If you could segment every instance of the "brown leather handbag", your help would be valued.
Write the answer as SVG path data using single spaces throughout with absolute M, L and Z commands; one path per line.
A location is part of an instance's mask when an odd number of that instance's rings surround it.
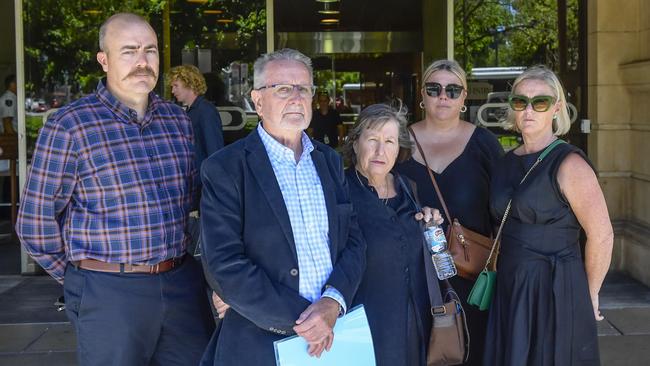
M 439 287 L 434 285 L 437 280 L 430 253 L 424 247 L 425 257 L 425 270 L 431 306 L 432 324 L 427 351 L 427 366 L 440 366 L 461 364 L 467 361 L 470 348 L 470 340 L 464 310 L 457 294 L 447 280 L 439 281 Z
M 409 130 L 414 140 L 426 167 L 434 188 L 444 211 L 446 220 L 449 224 L 447 233 L 447 238 L 450 252 L 454 259 L 458 274 L 462 277 L 467 279 L 474 280 L 485 266 L 492 247 L 492 238 L 486 236 L 471 230 L 463 226 L 456 218 L 452 219 L 433 174 L 429 166 L 422 148 L 418 141 L 414 132 L 409 126 Z

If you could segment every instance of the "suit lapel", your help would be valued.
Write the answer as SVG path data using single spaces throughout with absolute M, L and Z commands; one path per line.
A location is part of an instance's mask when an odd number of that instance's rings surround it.
M 315 147 L 311 154 L 312 160 L 320 178 L 328 215 L 330 247 L 330 252 L 332 264 L 336 264 L 335 255 L 337 252 L 338 242 L 338 211 L 335 190 L 336 185 L 333 180 L 324 155 L 315 145 Z
M 250 152 L 247 156 L 248 165 L 253 175 L 257 181 L 277 219 L 293 254 L 294 259 L 297 264 L 297 256 L 293 234 L 289 217 L 283 197 L 270 161 L 267 153 L 257 131 L 255 130 L 247 137 L 246 146 Z

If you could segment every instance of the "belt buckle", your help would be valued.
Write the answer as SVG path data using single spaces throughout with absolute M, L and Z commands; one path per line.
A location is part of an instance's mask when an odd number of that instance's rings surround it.
M 155 274 L 159 273 L 160 263 L 151 266 L 150 269 L 150 274 Z

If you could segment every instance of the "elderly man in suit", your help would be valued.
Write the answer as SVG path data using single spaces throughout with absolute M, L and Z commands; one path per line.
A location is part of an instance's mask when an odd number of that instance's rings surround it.
M 314 92 L 311 60 L 296 50 L 284 49 L 261 56 L 254 64 L 254 88 L 251 95 L 261 122 L 247 137 L 221 150 L 206 160 L 202 168 L 203 191 L 201 205 L 204 249 L 203 258 L 208 273 L 214 277 L 216 293 L 230 306 L 204 354 L 203 365 L 269 365 L 275 362 L 273 342 L 293 334 L 303 337 L 310 346 L 305 351 L 315 357 L 330 348 L 334 337 L 332 330 L 338 316 L 345 313 L 358 287 L 365 265 L 365 244 L 352 208 L 340 158 L 335 151 L 323 144 L 310 140 L 304 132 L 311 119 L 311 105 Z

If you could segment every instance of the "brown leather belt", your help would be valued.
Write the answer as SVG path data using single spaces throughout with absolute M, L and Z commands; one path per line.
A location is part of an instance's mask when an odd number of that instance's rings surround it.
M 112 263 L 104 262 L 92 259 L 84 259 L 79 261 L 73 262 L 74 266 L 84 269 L 93 271 L 113 273 L 138 273 L 157 274 L 166 272 L 180 265 L 183 261 L 184 256 L 167 260 L 154 265 L 144 265 L 120 263 Z

